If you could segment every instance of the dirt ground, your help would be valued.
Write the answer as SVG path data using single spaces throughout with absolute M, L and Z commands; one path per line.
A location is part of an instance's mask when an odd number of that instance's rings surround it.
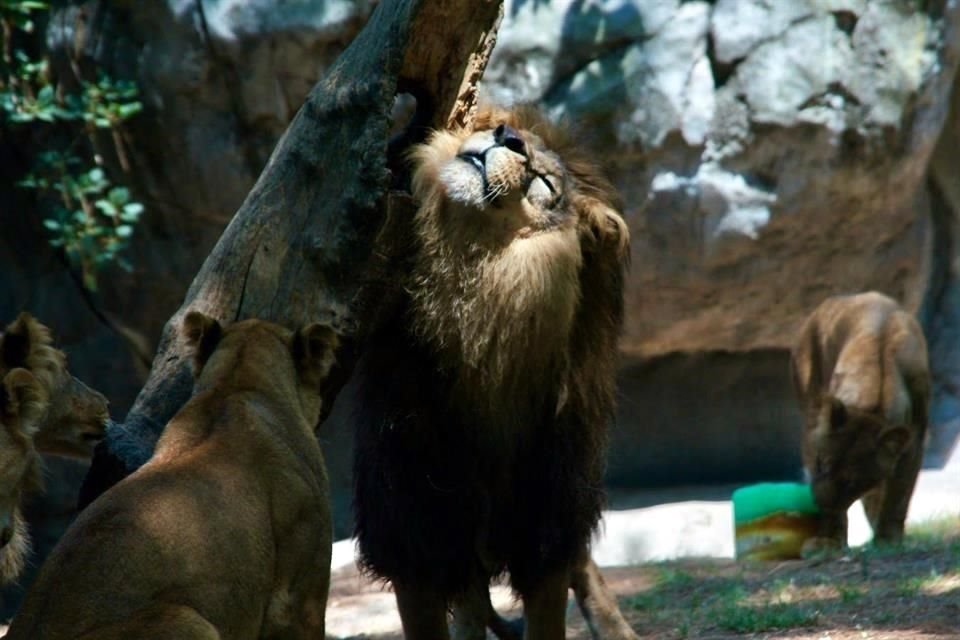
M 953 519 L 911 530 L 906 545 L 901 549 L 866 547 L 852 550 L 842 557 L 827 560 L 744 564 L 729 560 L 685 560 L 605 570 L 604 574 L 630 623 L 643 640 L 770 638 L 788 638 L 796 640 L 960 640 L 960 519 Z M 340 638 L 402 639 L 391 592 L 361 577 L 351 568 L 335 573 L 328 610 L 328 632 Z M 585 640 L 590 637 L 571 597 L 567 638 Z M 496 588 L 494 601 L 499 611 L 518 616 L 518 607 L 504 588 Z
M 736 639 L 847 640 L 960 640 L 960 518 L 912 529 L 903 549 L 863 547 L 831 560 L 743 564 L 731 560 L 693 559 L 603 570 L 606 580 L 618 597 L 623 612 L 642 640 L 732 640 Z M 393 595 L 384 586 L 361 577 L 353 566 L 334 572 L 327 612 L 328 640 L 401 640 Z M 590 636 L 571 597 L 568 618 L 567 640 L 589 640 Z M 493 588 L 494 603 L 503 615 L 519 616 L 519 606 L 504 586 Z M 0 637 L 7 629 L 0 625 Z

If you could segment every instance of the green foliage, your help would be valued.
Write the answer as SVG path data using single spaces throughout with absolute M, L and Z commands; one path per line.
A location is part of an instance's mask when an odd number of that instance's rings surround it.
M 32 18 L 32 12 L 37 11 L 48 10 L 48 3 L 35 0 L 0 0 L 0 19 L 14 28 L 27 32 L 32 32 L 34 25 Z M 9 37 L 6 25 L 4 29 L 4 37 Z
M 719 628 L 742 633 L 749 633 L 815 626 L 820 614 L 811 607 L 793 603 L 777 601 L 771 602 L 751 603 L 745 602 L 748 594 L 742 591 L 730 597 L 714 611 L 715 621 Z
M 122 124 L 143 109 L 134 83 L 113 79 L 100 71 L 94 83 L 77 77 L 76 88 L 70 91 L 51 77 L 48 59 L 34 58 L 13 46 L 16 32 L 33 32 L 35 13 L 48 10 L 47 3 L 34 0 L 0 0 L 3 58 L 0 64 L 0 124 L 18 127 L 32 127 L 71 132 L 74 139 L 65 150 L 45 150 L 37 153 L 32 171 L 17 182 L 19 186 L 37 192 L 45 206 L 44 226 L 51 233 L 50 244 L 63 250 L 71 265 L 80 272 L 85 287 L 96 291 L 98 271 L 112 262 L 129 270 L 129 265 L 121 256 L 143 211 L 143 205 L 133 200 L 127 188 L 113 184 L 102 165 L 102 159 L 91 150 L 85 154 L 75 151 L 76 147 L 93 148 L 94 137 L 98 131 L 109 133 L 121 166 L 128 168 L 122 133 Z M 85 137 L 91 144 L 82 146 Z

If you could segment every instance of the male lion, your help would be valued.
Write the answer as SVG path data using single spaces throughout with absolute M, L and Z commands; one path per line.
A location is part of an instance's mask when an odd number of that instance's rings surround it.
M 0 583 L 6 583 L 16 578 L 20 573 L 31 548 L 26 526 L 20 511 L 20 503 L 23 493 L 36 489 L 41 485 L 41 460 L 34 447 L 33 439 L 40 419 L 47 409 L 45 389 L 29 371 L 17 367 L 3 375 L 0 384 Z
M 93 502 L 67 531 L 42 568 L 6 636 L 7 640 L 84 638 L 102 640 L 159 639 L 302 638 L 323 639 L 332 536 L 328 485 L 323 458 L 314 431 L 321 407 L 320 387 L 333 363 L 337 339 L 332 329 L 316 324 L 294 332 L 261 320 L 246 320 L 223 329 L 218 322 L 195 311 L 185 315 L 184 332 L 194 355 L 195 395 L 168 423 L 149 462 Z
M 512 585 L 523 600 L 527 638 L 563 638 L 566 594 L 576 571 L 594 568 L 586 550 L 601 513 L 607 424 L 613 415 L 617 337 L 622 323 L 624 270 L 627 259 L 628 230 L 617 210 L 613 188 L 582 160 L 560 133 L 531 111 L 484 109 L 470 129 L 434 132 L 414 153 L 413 188 L 419 207 L 414 223 L 415 245 L 404 287 L 406 301 L 397 322 L 375 337 L 357 372 L 361 378 L 354 465 L 356 528 L 363 565 L 393 584 L 406 638 L 437 640 L 449 637 L 445 612 L 453 606 L 459 638 L 484 632 L 490 579 L 508 569 Z
M 16 366 L 32 371 L 44 387 L 49 399 L 48 411 L 41 421 L 33 442 L 40 452 L 76 457 L 89 458 L 97 441 L 102 439 L 109 416 L 106 399 L 99 393 L 91 389 L 67 371 L 65 353 L 53 347 L 49 329 L 24 311 L 8 326 L 0 337 L 0 375 Z
M 811 478 L 814 497 L 822 512 L 817 536 L 805 542 L 803 554 L 845 547 L 847 538 L 847 509 L 861 497 L 876 541 L 897 543 L 902 538 L 909 502 L 921 464 L 926 430 L 930 383 L 925 340 L 917 321 L 889 298 L 874 291 L 857 295 L 829 297 L 806 319 L 792 353 L 793 380 L 806 419 L 801 450 L 805 469 Z

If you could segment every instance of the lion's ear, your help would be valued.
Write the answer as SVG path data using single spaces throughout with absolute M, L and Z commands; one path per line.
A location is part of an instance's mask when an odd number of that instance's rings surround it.
M 183 319 L 183 334 L 186 340 L 188 348 L 193 351 L 194 367 L 194 375 L 198 375 L 204 365 L 216 348 L 222 336 L 222 327 L 217 320 L 197 311 L 191 311 Z
M 295 333 L 292 345 L 292 353 L 302 383 L 310 388 L 319 389 L 322 383 L 328 375 L 335 362 L 335 353 L 339 343 L 337 333 L 327 325 L 314 323 L 300 329 Z
M 0 408 L 3 414 L 16 418 L 19 422 L 19 428 L 25 436 L 32 437 L 38 429 L 39 422 L 47 408 L 47 399 L 45 391 L 35 377 L 28 370 L 21 368 L 15 368 L 4 377 L 2 387 L 2 397 L 0 397 Z
M 7 326 L 0 340 L 0 364 L 5 369 L 26 366 L 28 358 L 33 347 L 33 341 L 31 329 L 31 323 L 35 322 L 30 314 L 22 311 L 15 320 Z
M 628 253 L 629 243 L 629 230 L 622 216 L 610 206 L 593 197 L 580 197 L 575 205 L 580 212 L 581 226 L 581 231 L 591 243 L 602 249 L 615 251 L 620 259 L 625 259 Z

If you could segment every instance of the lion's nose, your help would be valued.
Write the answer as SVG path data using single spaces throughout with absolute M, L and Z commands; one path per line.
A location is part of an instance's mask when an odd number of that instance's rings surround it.
M 513 128 L 504 124 L 500 124 L 494 131 L 495 142 L 520 155 L 526 155 L 524 142 L 519 132 Z

